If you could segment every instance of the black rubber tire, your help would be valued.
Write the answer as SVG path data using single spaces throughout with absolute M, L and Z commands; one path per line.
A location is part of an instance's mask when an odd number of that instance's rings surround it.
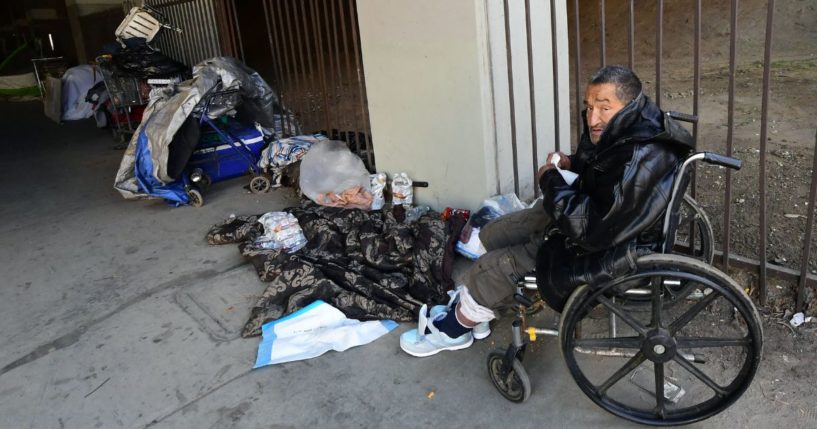
M 204 206 L 204 200 L 202 195 L 200 191 L 194 188 L 187 189 L 188 196 L 190 205 L 197 208 Z
M 250 182 L 249 187 L 251 192 L 257 194 L 267 192 L 270 188 L 270 183 L 269 179 L 264 176 L 260 175 L 252 178 Z
M 690 256 L 711 265 L 714 259 L 715 248 L 713 227 L 708 217 L 705 212 L 693 198 L 685 193 L 681 209 L 688 215 L 681 218 L 676 237 L 676 245 L 674 253 Z M 691 249 L 688 238 L 691 224 L 694 224 L 695 238 L 693 241 L 695 248 Z
M 746 293 L 728 276 L 715 268 L 696 259 L 678 255 L 654 254 L 637 259 L 638 269 L 635 273 L 594 288 L 585 285 L 576 289 L 569 299 L 561 316 L 559 329 L 560 349 L 569 371 L 579 387 L 591 400 L 612 414 L 637 423 L 658 426 L 684 425 L 706 419 L 724 410 L 736 401 L 749 387 L 759 366 L 762 354 L 763 336 L 761 320 L 754 305 Z M 663 276 L 684 277 L 706 285 L 712 292 L 712 302 L 719 296 L 728 301 L 745 322 L 747 333 L 745 338 L 738 339 L 742 344 L 694 346 L 689 347 L 743 347 L 745 358 L 734 379 L 725 386 L 714 384 L 725 393 L 720 393 L 710 386 L 713 395 L 710 399 L 673 411 L 663 410 L 663 399 L 656 398 L 655 407 L 650 409 L 636 409 L 615 400 L 606 394 L 607 390 L 624 379 L 641 363 L 636 364 L 611 384 L 607 384 L 641 355 L 641 362 L 652 361 L 657 374 L 660 365 L 663 374 L 664 364 L 656 365 L 656 361 L 645 353 L 646 337 L 651 331 L 633 338 L 633 343 L 637 342 L 638 347 L 631 347 L 637 355 L 605 382 L 595 386 L 583 372 L 576 358 L 576 331 L 579 324 L 605 297 L 605 291 L 625 282 L 635 284 L 639 278 Z M 667 329 L 673 340 L 692 341 L 672 333 L 673 322 Z M 657 304 L 650 303 L 655 318 L 655 308 L 665 308 L 658 299 Z M 722 344 L 732 339 L 707 338 L 712 341 L 719 340 Z M 700 315 L 700 310 L 689 316 L 689 321 Z M 685 359 L 673 353 L 673 361 Z M 707 383 L 701 377 L 689 371 L 702 382 Z M 609 341 L 610 339 L 594 339 L 598 341 Z M 652 330 L 653 326 L 648 325 L 645 329 Z M 626 313 L 626 308 L 618 307 Z
M 508 374 L 508 380 L 503 380 L 501 376 L 501 369 L 505 356 L 506 351 L 503 349 L 496 349 L 490 353 L 487 360 L 488 372 L 492 382 L 499 392 L 507 399 L 513 402 L 520 403 L 525 401 L 530 397 L 531 391 L 531 385 L 529 377 L 522 363 L 516 358 L 513 359 L 512 367 Z

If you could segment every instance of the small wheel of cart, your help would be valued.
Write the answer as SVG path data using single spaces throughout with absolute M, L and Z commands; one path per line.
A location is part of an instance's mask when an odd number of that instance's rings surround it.
M 203 206 L 204 202 L 203 196 L 199 190 L 194 188 L 190 188 L 186 191 L 189 198 L 189 204 L 194 207 L 198 208 Z
M 529 377 L 524 367 L 519 359 L 514 357 L 509 368 L 505 368 L 506 349 L 496 349 L 489 354 L 487 362 L 489 375 L 494 385 L 501 394 L 507 399 L 513 402 L 520 403 L 525 401 L 530 397 L 531 391 L 531 385 Z
M 264 176 L 260 175 L 252 178 L 249 185 L 251 192 L 256 194 L 266 192 L 270 189 L 270 181 Z

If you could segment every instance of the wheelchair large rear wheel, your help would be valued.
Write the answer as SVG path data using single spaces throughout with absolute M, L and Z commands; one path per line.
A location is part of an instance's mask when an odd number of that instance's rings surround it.
M 722 411 L 735 402 L 749 387 L 761 361 L 763 335 L 761 322 L 755 307 L 744 291 L 726 274 L 693 258 L 676 255 L 655 254 L 638 258 L 636 272 L 597 287 L 582 286 L 572 294 L 562 314 L 559 331 L 562 354 L 572 376 L 582 391 L 594 402 L 612 414 L 638 423 L 659 426 L 688 424 L 708 418 Z M 645 310 L 633 311 L 617 302 L 621 286 L 643 284 L 645 279 L 649 281 L 650 297 L 643 303 Z M 669 294 L 666 283 L 689 282 L 697 287 L 684 289 L 699 292 L 673 297 L 675 304 L 667 306 L 663 301 Z M 611 326 L 616 326 L 617 335 L 611 335 Z M 609 318 L 598 316 L 605 313 Z
M 677 228 L 673 253 L 689 256 L 711 265 L 714 258 L 714 246 L 715 248 L 713 228 L 709 219 L 705 212 L 695 200 L 687 194 L 685 194 L 679 212 L 679 224 Z

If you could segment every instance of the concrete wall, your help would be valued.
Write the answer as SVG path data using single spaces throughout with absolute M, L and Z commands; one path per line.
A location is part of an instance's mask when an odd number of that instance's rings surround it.
M 552 12 L 549 1 L 531 1 L 532 80 L 529 75 L 526 24 L 524 2 L 509 2 L 508 23 L 510 42 L 506 43 L 504 2 L 496 0 L 357 0 L 372 135 L 378 170 L 390 173 L 405 171 L 413 178 L 430 182 L 430 188 L 417 190 L 417 201 L 439 209 L 448 206 L 476 208 L 483 199 L 494 194 L 518 191 L 521 199 L 532 199 L 535 195 L 534 173 L 548 154 L 558 146 L 569 153 L 569 78 L 566 11 L 560 1 Z M 509 73 L 506 48 L 510 44 L 513 73 Z M 514 99 L 515 121 L 510 120 L 510 97 Z M 530 84 L 535 87 L 531 100 Z M 515 133 L 515 151 L 512 136 L 512 129 Z M 513 95 L 508 81 L 513 81 Z
M 448 206 L 476 208 L 485 196 L 495 193 L 496 187 L 495 145 L 493 127 L 492 100 L 484 2 L 475 0 L 357 0 L 370 120 L 378 170 L 390 173 L 405 171 L 414 179 L 430 182 L 428 189 L 416 188 L 416 201 L 440 209 Z

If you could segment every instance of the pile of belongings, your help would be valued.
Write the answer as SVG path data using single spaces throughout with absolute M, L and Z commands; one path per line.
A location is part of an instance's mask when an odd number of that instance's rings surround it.
M 192 154 L 198 142 L 198 132 L 198 123 L 194 114 L 207 114 L 212 120 L 227 115 L 244 124 L 258 123 L 263 128 L 274 129 L 282 124 L 282 116 L 276 113 L 284 111 L 277 96 L 259 74 L 234 58 L 228 57 L 216 57 L 201 62 L 193 68 L 193 78 L 169 88 L 151 100 L 144 113 L 143 119 L 125 152 L 115 179 L 114 187 L 127 199 L 158 197 L 179 204 L 187 204 L 189 199 L 180 176 L 181 169 Z M 216 105 L 210 104 L 206 113 L 202 113 L 200 102 L 211 91 L 228 91 L 238 89 L 238 97 L 224 99 L 224 103 Z
M 293 253 L 263 248 L 258 241 L 264 234 L 263 226 L 258 222 L 260 216 L 238 216 L 215 226 L 206 234 L 209 244 L 238 243 L 240 251 L 254 266 L 261 280 L 270 284 L 255 304 L 242 333 L 244 337 L 260 335 L 263 324 L 290 314 L 318 300 L 331 304 L 351 319 L 408 321 L 416 320 L 419 309 L 424 303 L 442 303 L 447 301 L 446 291 L 454 287 L 451 277 L 453 249 L 458 233 L 450 230 L 452 223 L 441 220 L 438 213 L 429 213 L 410 223 L 398 218 L 399 210 L 354 210 L 322 206 L 305 199 L 301 206 L 284 210 L 296 218 L 308 241 L 305 247 Z

